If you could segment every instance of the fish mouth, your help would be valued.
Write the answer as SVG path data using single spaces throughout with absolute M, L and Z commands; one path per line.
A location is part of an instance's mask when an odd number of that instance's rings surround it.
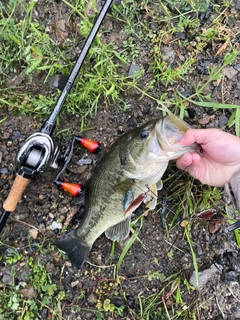
M 176 142 L 181 139 L 185 133 L 190 127 L 187 123 L 182 120 L 178 118 L 173 114 L 170 114 L 164 118 L 156 124 L 156 130 L 158 142 L 162 150 L 166 151 L 171 159 L 175 159 L 181 156 L 183 153 L 195 151 L 197 146 L 195 143 L 189 146 L 182 146 Z

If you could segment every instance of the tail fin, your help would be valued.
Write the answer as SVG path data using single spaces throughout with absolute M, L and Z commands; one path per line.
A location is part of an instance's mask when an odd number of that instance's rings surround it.
M 81 244 L 78 238 L 75 234 L 75 230 L 74 230 L 59 238 L 55 243 L 55 245 L 61 250 L 65 251 L 71 261 L 78 269 L 82 267 L 88 256 L 91 249 L 91 247 L 88 247 Z

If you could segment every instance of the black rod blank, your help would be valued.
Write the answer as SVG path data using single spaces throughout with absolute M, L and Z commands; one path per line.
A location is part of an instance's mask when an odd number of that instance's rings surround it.
M 42 127 L 41 132 L 50 135 L 52 133 L 56 119 L 66 99 L 73 84 L 82 65 L 88 52 L 91 45 L 100 27 L 107 12 L 107 11 L 111 4 L 113 0 L 106 0 L 106 1 L 100 12 L 96 21 L 93 26 L 87 39 L 82 50 L 78 59 L 75 64 L 73 69 L 63 90 L 60 95 L 52 113 L 51 114 L 49 118 Z

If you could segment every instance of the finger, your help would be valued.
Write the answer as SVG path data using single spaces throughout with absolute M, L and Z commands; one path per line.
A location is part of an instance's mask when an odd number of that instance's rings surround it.
M 215 137 L 215 139 L 220 135 L 218 134 L 222 134 L 222 131 L 217 129 L 188 129 L 184 135 L 181 139 L 177 141 L 177 143 L 186 146 L 188 146 L 194 143 L 201 144 L 201 145 L 211 141 L 212 137 Z
M 186 171 L 193 177 L 198 180 L 202 181 L 204 176 L 204 165 L 203 160 L 200 156 L 200 155 L 196 153 L 192 155 L 192 162 L 189 166 L 184 169 Z
M 178 168 L 187 172 L 193 177 L 203 182 L 205 175 L 205 164 L 202 157 L 199 154 L 195 153 L 193 154 L 187 153 L 177 160 L 176 164 Z
M 177 158 L 176 164 L 179 169 L 184 170 L 192 164 L 193 159 L 193 155 L 189 153 L 185 153 L 185 154 L 178 159 Z

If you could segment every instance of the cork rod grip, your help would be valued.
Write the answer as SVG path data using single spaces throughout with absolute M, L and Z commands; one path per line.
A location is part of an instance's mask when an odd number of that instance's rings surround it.
M 27 186 L 30 180 L 22 177 L 20 175 L 16 175 L 16 177 L 12 186 L 9 194 L 3 205 L 3 207 L 6 211 L 13 212 L 16 208 L 18 202 L 23 193 Z

